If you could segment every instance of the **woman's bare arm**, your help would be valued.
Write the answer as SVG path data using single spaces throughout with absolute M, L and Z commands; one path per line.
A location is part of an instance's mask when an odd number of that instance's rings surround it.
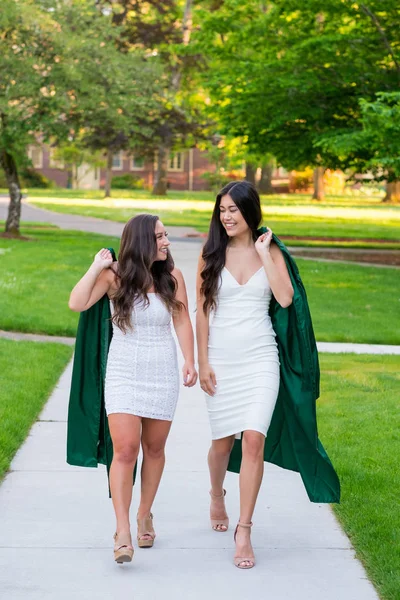
M 109 268 L 113 262 L 111 254 L 108 249 L 103 249 L 97 253 L 92 264 L 86 273 L 74 287 L 70 295 L 69 304 L 69 308 L 76 312 L 82 312 L 88 309 L 107 293 L 109 292 L 115 280 L 115 273 Z
M 197 373 L 194 364 L 194 335 L 188 309 L 188 301 L 185 282 L 182 274 L 180 270 L 175 268 L 173 272 L 178 284 L 176 296 L 176 299 L 184 305 L 180 311 L 173 315 L 174 328 L 176 332 L 181 350 L 184 357 L 185 363 L 183 369 L 184 386 L 192 387 L 197 382 Z
M 201 288 L 202 282 L 201 273 L 204 267 L 204 261 L 200 255 L 198 266 L 196 281 L 196 303 L 197 307 L 196 316 L 196 332 L 198 352 L 199 371 L 200 383 L 201 388 L 208 394 L 214 396 L 216 389 L 216 379 L 214 371 L 209 364 L 208 353 L 209 321 L 209 311 L 206 315 L 203 308 L 204 298 L 201 292 Z
M 289 306 L 292 302 L 294 293 L 290 278 L 283 255 L 277 245 L 272 242 L 272 232 L 269 228 L 267 232 L 259 237 L 255 244 L 256 249 L 260 257 L 268 278 L 269 283 L 273 294 L 280 305 L 285 308 Z

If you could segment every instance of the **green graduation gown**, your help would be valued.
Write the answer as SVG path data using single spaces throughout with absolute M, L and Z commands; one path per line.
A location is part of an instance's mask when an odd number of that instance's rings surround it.
M 340 482 L 330 460 L 318 438 L 316 414 L 316 401 L 319 395 L 319 369 L 317 348 L 305 291 L 295 262 L 282 242 L 274 235 L 274 241 L 282 251 L 294 290 L 293 303 L 287 308 L 282 308 L 273 297 L 270 306 L 270 313 L 278 344 L 280 363 L 280 387 L 276 405 L 266 439 L 264 459 L 281 467 L 300 473 L 309 498 L 313 502 L 324 503 L 340 502 Z M 112 335 L 108 297 L 105 296 L 87 311 L 81 313 L 77 333 L 68 415 L 67 462 L 72 465 L 95 467 L 98 463 L 105 464 L 109 470 L 112 458 L 112 446 L 104 404 L 104 381 L 108 350 Z M 228 469 L 239 473 L 241 461 L 241 440 L 236 440 L 230 458 Z

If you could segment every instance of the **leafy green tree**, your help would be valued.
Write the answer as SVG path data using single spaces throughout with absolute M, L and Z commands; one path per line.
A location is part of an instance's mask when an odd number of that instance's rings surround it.
M 104 156 L 99 152 L 93 152 L 80 142 L 70 142 L 58 144 L 53 153 L 53 159 L 62 163 L 68 174 L 68 183 L 67 187 L 75 188 L 76 189 L 80 187 L 81 180 L 94 168 L 100 168 L 105 166 Z
M 51 13 L 43 9 L 40 3 L 29 0 L 18 2 L 11 0 L 4 0 L 0 14 L 0 71 L 2 75 L 0 82 L 0 162 L 5 174 L 10 195 L 9 211 L 6 226 L 7 234 L 18 236 L 22 194 L 18 169 L 28 165 L 27 146 L 37 141 L 37 136 L 50 131 L 54 134 L 64 129 L 63 119 L 69 108 L 70 103 L 67 95 L 58 93 L 56 81 L 62 79 L 63 65 L 60 59 L 62 42 L 58 24 Z
M 160 73 L 156 66 L 156 59 L 144 61 L 140 52 L 122 53 L 118 45 L 120 33 L 112 18 L 89 0 L 73 0 L 56 4 L 53 0 L 4 0 L 0 17 L 0 69 L 3 75 L 0 81 L 0 161 L 5 173 L 10 193 L 10 203 L 6 229 L 7 234 L 18 235 L 22 194 L 18 171 L 28 163 L 27 148 L 29 144 L 45 141 L 83 145 L 95 151 L 111 152 L 126 146 L 136 131 L 143 132 L 143 121 L 152 110 L 154 93 Z
M 82 153 L 84 148 L 105 155 L 106 173 L 105 197 L 111 194 L 111 175 L 113 155 L 119 151 L 136 149 L 143 137 L 151 137 L 154 132 L 152 120 L 158 107 L 157 99 L 162 90 L 160 83 L 162 76 L 159 59 L 153 56 L 145 57 L 141 49 L 133 48 L 127 51 L 121 45 L 122 30 L 113 20 L 112 14 L 88 3 L 86 13 L 81 10 L 81 4 L 78 2 L 71 8 L 67 6 L 61 16 L 66 23 L 74 41 L 74 32 L 83 32 L 75 37 L 74 43 L 69 43 L 64 50 L 66 58 L 75 66 L 69 82 L 72 89 L 72 106 L 67 118 L 69 129 L 69 141 Z M 86 21 L 86 26 L 82 31 L 82 20 Z
M 310 1 L 300 6 L 293 0 L 278 0 L 262 3 L 256 0 L 225 0 L 220 2 L 210 1 L 208 10 L 203 10 L 195 42 L 207 58 L 209 69 L 203 83 L 209 89 L 223 134 L 246 136 L 259 153 L 270 153 L 288 169 L 298 169 L 310 164 L 316 168 L 316 182 L 320 181 L 325 167 L 344 168 L 357 161 L 361 169 L 371 155 L 364 147 L 350 155 L 337 155 L 329 145 L 320 146 L 321 139 L 339 130 L 350 131 L 360 127 L 360 98 L 373 102 L 378 92 L 398 90 L 400 74 L 398 57 L 400 8 L 394 0 L 372 0 L 364 4 L 348 3 L 340 0 Z
M 400 200 L 400 91 L 390 93 L 377 93 L 377 99 L 371 102 L 360 100 L 361 115 L 359 121 L 361 128 L 351 132 L 339 131 L 333 135 L 324 137 L 320 143 L 323 148 L 327 148 L 339 155 L 347 157 L 359 156 L 362 151 L 366 157 L 363 162 L 363 167 L 373 173 L 377 179 L 383 179 L 387 181 L 387 192 L 385 200 Z M 356 170 L 359 165 L 357 157 L 352 169 Z
M 100 4 L 112 11 L 114 23 L 122 28 L 120 44 L 125 51 L 134 49 L 143 51 L 149 61 L 154 55 L 158 57 L 162 66 L 162 75 L 160 79 L 161 91 L 157 99 L 158 105 L 147 119 L 143 119 L 143 128 L 148 132 L 135 138 L 141 152 L 156 158 L 156 169 L 153 194 L 164 195 L 167 191 L 167 177 L 170 152 L 193 144 L 195 139 L 205 137 L 202 130 L 203 120 L 201 103 L 196 101 L 196 90 L 193 84 L 193 75 L 198 58 L 189 51 L 192 27 L 193 0 L 119 0 L 111 2 L 105 0 Z

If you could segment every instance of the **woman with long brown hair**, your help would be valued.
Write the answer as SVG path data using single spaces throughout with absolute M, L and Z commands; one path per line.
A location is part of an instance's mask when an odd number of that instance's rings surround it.
M 183 384 L 190 387 L 196 383 L 197 375 L 194 365 L 194 337 L 188 311 L 188 301 L 182 272 L 175 267 L 169 248 L 168 234 L 157 216 L 142 214 L 131 219 L 124 228 L 118 262 L 113 262 L 111 252 L 104 248 L 97 253 L 90 268 L 71 292 L 69 307 L 75 311 L 86 311 L 106 294 L 110 297 L 113 333 L 108 355 L 104 396 L 113 447 L 113 458 L 110 471 L 110 487 L 116 518 L 114 557 L 117 562 L 131 562 L 133 554 L 129 515 L 132 493 L 132 481 L 134 468 L 141 444 L 143 452 L 141 475 L 141 495 L 137 518 L 137 538 L 139 547 L 153 547 L 155 535 L 151 510 L 165 464 L 164 449 L 177 403 L 179 388 L 179 379 L 176 348 L 171 329 L 171 319 L 184 357 Z
M 237 567 L 247 569 L 256 565 L 250 538 L 253 512 L 263 476 L 264 448 L 265 440 L 277 399 L 280 382 L 279 356 L 274 332 L 268 310 L 272 294 L 281 306 L 286 307 L 292 303 L 293 290 L 285 261 L 278 246 L 272 242 L 271 230 L 261 235 L 258 230 L 262 217 L 259 195 L 253 185 L 245 181 L 228 183 L 217 196 L 208 236 L 200 258 L 197 282 L 197 335 L 200 385 L 205 392 L 212 433 L 212 443 L 208 457 L 211 485 L 211 527 L 218 532 L 227 532 L 229 522 L 225 509 L 223 484 L 235 438 L 241 435 L 242 445 L 242 458 L 240 470 L 240 518 L 235 532 L 236 552 L 234 562 Z

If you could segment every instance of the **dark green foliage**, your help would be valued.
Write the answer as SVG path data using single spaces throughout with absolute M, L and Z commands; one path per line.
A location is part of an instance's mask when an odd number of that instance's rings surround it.
M 26 168 L 21 171 L 21 182 L 23 187 L 30 188 L 40 188 L 49 189 L 55 187 L 54 182 L 42 174 L 35 170 L 31 168 Z
M 128 190 L 145 189 L 145 183 L 143 179 L 137 176 L 130 174 L 124 174 L 126 175 L 114 176 L 112 179 L 112 188 L 115 189 Z
M 265 4 L 262 11 L 258 0 L 226 0 L 215 9 L 199 12 L 201 25 L 195 41 L 208 60 L 209 68 L 203 81 L 213 99 L 212 113 L 216 114 L 224 134 L 244 136 L 250 151 L 273 154 L 288 169 L 319 165 L 342 168 L 367 169 L 375 153 L 373 148 L 364 144 L 355 145 L 346 153 L 338 153 L 334 145 L 320 144 L 321 140 L 340 132 L 351 133 L 362 130 L 362 113 L 359 101 L 374 102 L 379 92 L 398 91 L 400 83 L 399 28 L 400 10 L 396 0 L 371 0 L 368 5 L 332 0 L 327 2 L 313 1 L 301 4 L 293 0 L 277 0 Z

